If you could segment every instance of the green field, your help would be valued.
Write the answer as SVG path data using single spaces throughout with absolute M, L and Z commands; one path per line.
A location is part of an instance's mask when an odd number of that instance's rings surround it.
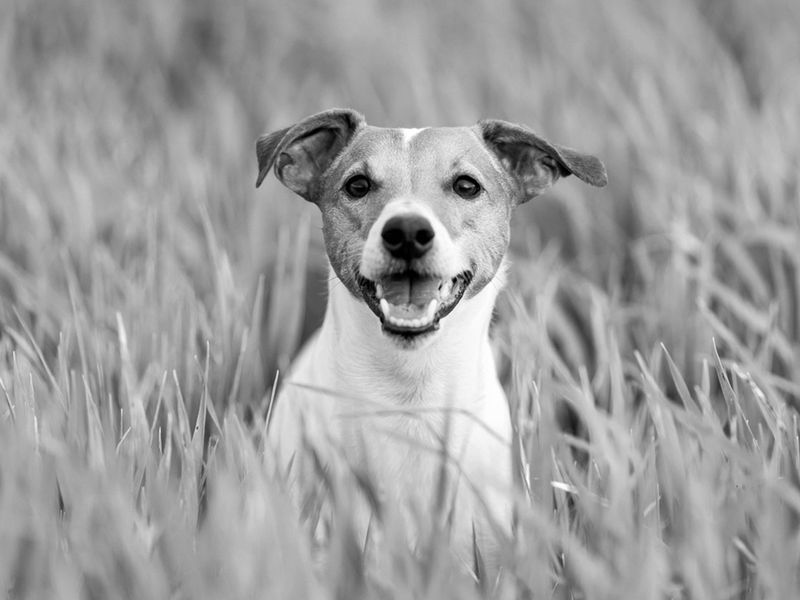
M 521 449 L 518 524 L 504 551 L 505 587 L 524 599 L 800 598 L 800 4 L 795 0 L 558 1 L 312 2 L 177 0 L 2 0 L 0 9 L 0 598 L 491 598 L 502 593 L 489 581 L 476 582 L 447 552 L 446 532 L 433 526 L 415 553 L 405 547 L 392 506 L 385 506 L 381 555 L 366 561 L 351 526 L 348 486 L 332 478 L 336 518 L 324 540 L 311 535 L 315 516 L 299 512 L 264 462 L 265 416 L 276 378 L 320 319 L 327 273 L 317 211 L 271 179 L 256 192 L 255 138 L 329 106 L 355 107 L 373 124 L 389 126 L 464 125 L 489 116 L 526 123 L 553 141 L 597 154 L 607 165 L 610 184 L 600 191 L 569 179 L 514 214 L 510 283 L 498 302 L 494 331 Z

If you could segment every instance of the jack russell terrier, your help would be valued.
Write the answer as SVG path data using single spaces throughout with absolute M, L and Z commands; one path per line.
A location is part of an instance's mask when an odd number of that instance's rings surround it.
M 550 143 L 526 127 L 499 120 L 483 120 L 473 127 L 398 129 L 369 126 L 358 112 L 335 108 L 258 139 L 258 187 L 272 168 L 282 184 L 321 209 L 325 244 L 332 271 L 324 322 L 293 363 L 272 415 L 270 429 L 279 463 L 291 471 L 290 480 L 310 483 L 341 456 L 355 473 L 368 476 L 377 486 L 379 496 L 410 508 L 407 531 L 412 545 L 426 526 L 419 517 L 442 509 L 457 555 L 472 562 L 477 547 L 483 556 L 496 559 L 500 536 L 510 528 L 513 504 L 512 429 L 507 400 L 497 376 L 488 330 L 496 297 L 503 284 L 512 209 L 542 193 L 561 177 L 572 174 L 595 187 L 607 184 L 605 168 L 598 158 Z M 366 501 L 359 520 L 372 518 Z

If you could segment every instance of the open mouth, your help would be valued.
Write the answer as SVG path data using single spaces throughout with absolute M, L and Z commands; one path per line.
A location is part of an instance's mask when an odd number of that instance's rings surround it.
M 390 275 L 375 281 L 359 276 L 358 281 L 364 299 L 370 309 L 380 318 L 384 331 L 408 337 L 412 337 L 438 329 L 440 320 L 452 311 L 461 299 L 472 279 L 472 272 L 466 271 L 452 278 L 444 279 L 428 275 L 423 275 L 411 270 Z

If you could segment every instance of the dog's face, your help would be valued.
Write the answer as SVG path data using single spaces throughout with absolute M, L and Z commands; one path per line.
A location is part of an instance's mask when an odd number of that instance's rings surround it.
M 416 129 L 389 129 L 367 126 L 360 114 L 347 110 L 333 110 L 310 117 L 298 124 L 260 138 L 257 145 L 259 164 L 258 186 L 274 163 L 276 175 L 286 186 L 321 208 L 327 253 L 335 273 L 353 296 L 365 302 L 376 316 L 385 334 L 402 345 L 434 335 L 442 321 L 458 304 L 478 294 L 495 276 L 508 246 L 511 209 L 543 192 L 561 176 L 573 174 L 593 185 L 606 185 L 605 167 L 596 158 L 550 144 L 526 128 L 501 121 L 483 121 L 472 127 Z

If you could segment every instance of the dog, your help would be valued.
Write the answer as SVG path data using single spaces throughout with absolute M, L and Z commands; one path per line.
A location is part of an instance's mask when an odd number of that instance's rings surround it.
M 504 282 L 513 209 L 541 194 L 563 176 L 573 175 L 595 187 L 608 183 L 604 165 L 596 157 L 550 143 L 526 127 L 501 120 L 484 120 L 471 127 L 392 129 L 367 125 L 363 116 L 354 110 L 334 109 L 313 116 L 257 139 L 258 187 L 271 170 L 285 186 L 320 209 L 331 274 L 324 322 L 295 360 L 275 405 L 269 429 L 279 464 L 292 471 L 294 481 L 319 479 L 320 464 L 343 456 L 354 471 L 378 483 L 377 495 L 411 507 L 408 514 L 430 514 L 443 508 L 456 555 L 471 564 L 478 548 L 486 560 L 497 560 L 501 537 L 510 531 L 513 507 L 512 427 L 507 399 L 497 376 L 488 332 L 496 297 Z M 421 537 L 419 520 L 409 519 L 408 534 L 411 545 Z M 367 502 L 361 510 L 367 522 L 371 511 Z

